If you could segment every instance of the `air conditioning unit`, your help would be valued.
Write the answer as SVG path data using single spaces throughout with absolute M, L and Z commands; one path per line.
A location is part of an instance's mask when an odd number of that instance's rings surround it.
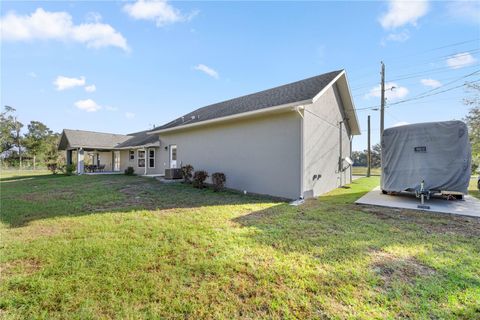
M 171 168 L 169 169 L 165 169 L 165 179 L 170 179 L 168 180 L 177 179 L 182 179 L 182 170 L 179 168 Z

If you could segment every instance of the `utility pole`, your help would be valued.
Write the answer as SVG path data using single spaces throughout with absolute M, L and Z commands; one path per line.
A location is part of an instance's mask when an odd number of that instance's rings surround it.
M 380 122 L 380 143 L 382 140 L 382 138 L 384 130 L 384 118 L 385 98 L 385 66 L 382 60 L 381 65 L 381 93 Z
M 368 134 L 368 138 L 367 161 L 367 177 L 370 177 L 371 173 L 371 134 L 370 119 L 370 115 L 368 115 Z

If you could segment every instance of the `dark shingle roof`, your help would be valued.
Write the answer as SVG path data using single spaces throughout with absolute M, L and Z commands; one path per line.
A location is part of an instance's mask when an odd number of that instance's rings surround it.
M 68 148 L 80 148 L 103 149 L 110 149 L 134 147 L 154 144 L 159 141 L 158 136 L 147 135 L 148 130 L 126 135 L 77 130 L 64 129 L 59 145 L 59 150 L 64 150 Z
M 133 137 L 126 141 L 116 146 L 118 148 L 124 148 L 137 146 L 141 146 L 153 144 L 159 141 L 159 137 L 155 135 L 150 135 L 146 133 L 150 131 L 151 130 L 145 130 L 147 131 L 143 131 L 135 133 L 128 134 L 128 136 L 133 136 Z
M 153 130 L 161 130 L 223 117 L 267 108 L 301 101 L 311 99 L 314 97 L 336 77 L 344 70 L 338 70 L 288 84 L 222 102 L 206 106 L 198 109 Z

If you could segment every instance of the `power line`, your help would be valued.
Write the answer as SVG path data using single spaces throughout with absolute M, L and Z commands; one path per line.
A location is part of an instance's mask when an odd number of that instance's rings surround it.
M 465 83 L 461 85 L 435 92 L 428 94 L 427 93 L 432 91 L 430 90 L 429 90 L 411 98 L 402 100 L 388 104 L 385 108 L 388 108 L 394 105 L 398 105 L 399 104 L 417 100 L 436 95 L 450 91 L 466 86 L 466 83 Z M 381 107 L 377 105 L 373 106 L 361 108 L 354 109 L 357 111 L 368 110 L 377 110 Z M 475 81 L 469 83 L 475 83 L 480 82 L 480 80 Z
M 451 47 L 460 46 L 464 44 L 475 42 L 479 42 L 480 38 L 475 38 L 473 39 L 468 40 L 447 44 L 439 47 L 433 48 L 418 52 L 404 55 L 395 57 L 388 61 L 395 61 L 408 57 L 422 55 L 426 53 Z M 355 80 L 362 79 L 366 77 L 367 76 L 371 75 L 370 71 L 369 73 L 363 73 L 357 78 L 355 78 Z M 364 70 L 368 68 L 372 70 L 376 68 L 373 64 L 372 66 L 366 66 L 356 70 Z M 468 49 L 464 49 L 466 50 L 461 50 L 464 51 L 472 51 Z M 450 55 L 454 55 L 455 53 L 454 54 L 450 54 Z M 478 48 L 477 46 L 475 50 Z

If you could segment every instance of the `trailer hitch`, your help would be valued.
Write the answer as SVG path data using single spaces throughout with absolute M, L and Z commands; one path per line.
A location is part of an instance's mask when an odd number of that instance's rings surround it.
M 415 190 L 416 197 L 421 199 L 421 204 L 417 206 L 418 208 L 423 209 L 430 209 L 430 207 L 429 205 L 425 205 L 425 197 L 428 201 L 430 198 L 430 196 L 431 194 L 429 190 L 425 190 L 424 184 L 424 180 L 423 179 L 420 185 L 420 190 Z

